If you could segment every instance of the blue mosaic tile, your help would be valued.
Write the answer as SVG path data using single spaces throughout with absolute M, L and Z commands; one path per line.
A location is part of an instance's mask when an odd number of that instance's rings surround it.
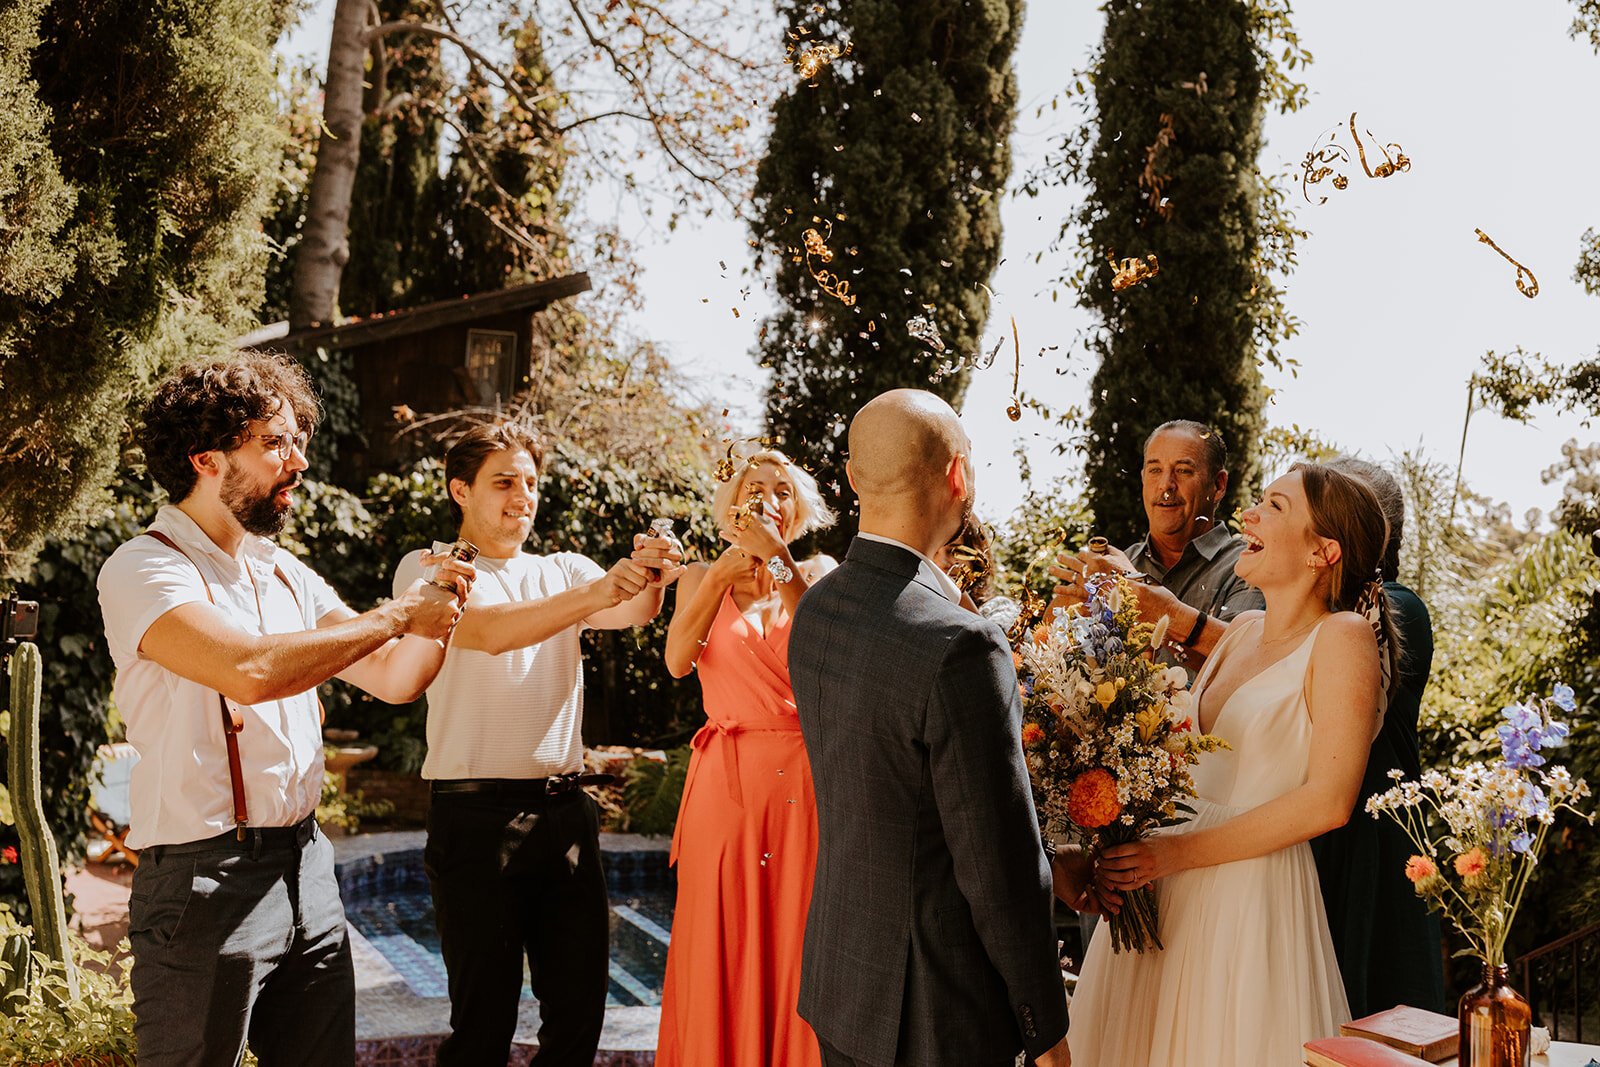
M 447 997 L 447 981 L 420 849 L 410 848 L 393 852 L 355 856 L 338 864 L 336 870 L 349 921 L 395 969 L 415 996 L 428 998 Z M 606 854 L 608 890 L 612 900 L 609 1006 L 658 1006 L 677 888 L 668 870 L 665 850 L 634 849 Z M 529 996 L 525 975 L 524 997 Z

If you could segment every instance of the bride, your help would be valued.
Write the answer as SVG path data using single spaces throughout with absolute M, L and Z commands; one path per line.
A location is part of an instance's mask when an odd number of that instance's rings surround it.
M 1325 466 L 1302 463 L 1269 485 L 1261 501 L 1243 514 L 1244 550 L 1235 572 L 1263 592 L 1267 610 L 1239 615 L 1195 682 L 1198 727 L 1225 739 L 1232 749 L 1203 756 L 1195 771 L 1196 815 L 1182 827 L 1147 840 L 1105 850 L 1096 877 L 1111 894 L 1155 883 L 1164 951 L 1114 954 L 1108 936 L 1093 939 L 1071 1008 L 1071 1061 L 1090 1067 L 1209 1067 L 1299 1064 L 1303 1041 L 1331 1035 L 1350 1018 L 1308 840 L 1348 821 L 1359 790 L 1370 746 L 1379 726 L 1398 645 L 1376 574 L 1387 536 L 1382 506 L 1366 484 Z

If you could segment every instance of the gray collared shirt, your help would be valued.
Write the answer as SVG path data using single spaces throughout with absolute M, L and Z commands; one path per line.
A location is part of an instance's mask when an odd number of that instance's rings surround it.
M 1171 569 L 1164 569 L 1154 553 L 1149 550 L 1148 537 L 1130 547 L 1125 553 L 1136 568 L 1166 588 L 1185 604 L 1224 622 L 1229 622 L 1241 612 L 1264 608 L 1264 599 L 1260 591 L 1236 576 L 1234 566 L 1244 549 L 1244 542 L 1221 524 L 1187 543 L 1178 562 Z

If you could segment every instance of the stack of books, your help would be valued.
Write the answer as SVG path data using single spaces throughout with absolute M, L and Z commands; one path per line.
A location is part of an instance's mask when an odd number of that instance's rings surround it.
M 1456 1018 L 1408 1006 L 1400 1006 L 1341 1025 L 1341 1036 L 1307 1042 L 1303 1047 L 1304 1063 L 1313 1067 L 1421 1067 L 1453 1058 L 1458 1054 L 1459 1023 Z

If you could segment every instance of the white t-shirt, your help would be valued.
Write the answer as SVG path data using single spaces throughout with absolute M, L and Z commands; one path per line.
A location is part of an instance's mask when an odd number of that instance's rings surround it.
M 581 735 L 583 684 L 580 642 L 581 625 L 575 625 L 540 643 L 495 655 L 452 645 L 435 680 L 427 691 L 427 754 L 421 775 L 429 779 L 496 778 L 514 779 L 539 778 L 579 770 L 584 752 Z M 605 570 L 582 554 L 568 553 L 540 556 L 523 552 L 510 559 L 476 558 L 477 577 L 466 608 L 531 601 L 561 593 L 604 576 Z M 397 596 L 422 575 L 421 551 L 408 554 L 396 568 L 394 587 Z
M 247 535 L 236 558 L 225 553 L 180 509 L 168 504 L 151 525 L 179 545 L 188 559 L 151 537 L 140 535 L 121 545 L 103 565 L 97 583 L 109 649 L 117 669 L 113 696 L 140 759 L 131 774 L 129 847 L 182 843 L 216 836 L 233 828 L 233 800 L 218 692 L 175 674 L 137 650 L 149 626 L 175 607 L 208 600 L 200 571 L 219 609 L 239 628 L 251 634 L 296 632 L 315 628 L 317 620 L 344 605 L 326 582 L 288 552 L 261 538 Z M 238 741 L 250 826 L 290 826 L 312 812 L 321 796 L 324 760 L 319 711 L 314 689 L 292 697 L 251 706 L 235 705 L 245 722 Z M 281 568 L 295 593 L 276 577 L 274 567 Z

